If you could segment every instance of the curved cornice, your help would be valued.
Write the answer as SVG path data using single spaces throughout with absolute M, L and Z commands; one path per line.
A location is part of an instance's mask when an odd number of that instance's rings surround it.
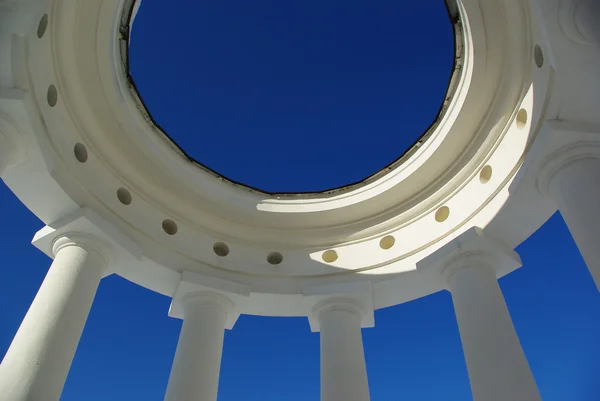
M 534 24 L 529 4 L 520 0 L 464 0 L 457 3 L 464 32 L 456 94 L 449 102 L 445 117 L 427 141 L 402 165 L 366 185 L 346 192 L 303 198 L 267 196 L 236 186 L 200 169 L 188 161 L 150 125 L 134 99 L 121 65 L 123 0 L 53 0 L 44 35 L 31 34 L 24 43 L 27 75 L 32 101 L 22 103 L 35 141 L 45 141 L 40 151 L 53 162 L 51 173 L 42 177 L 51 180 L 74 204 L 93 210 L 141 249 L 142 259 L 118 266 L 116 273 L 168 295 L 177 284 L 173 279 L 182 271 L 244 284 L 253 290 L 249 303 L 261 298 L 254 291 L 264 294 L 301 294 L 303 286 L 328 284 L 333 280 L 382 282 L 395 275 L 414 271 L 416 262 L 473 225 L 486 227 L 506 202 L 509 186 L 519 169 L 544 117 L 553 74 L 550 64 L 536 66 L 533 54 L 547 49 Z M 415 296 L 435 289 L 412 274 L 402 274 L 412 296 L 388 291 L 384 304 L 394 303 L 397 298 Z M 278 313 L 297 302 L 291 297 L 287 305 L 260 304 L 260 314 Z M 34 212 L 46 206 L 31 200 L 28 205 Z M 226 242 L 228 252 L 215 251 L 215 245 Z M 21 177 L 17 171 L 11 181 L 16 182 Z
M 120 54 L 116 45 L 104 42 L 111 37 L 118 41 L 115 23 L 95 26 L 84 19 L 86 14 L 118 14 L 117 1 L 104 1 L 97 4 L 73 7 L 77 12 L 59 11 L 60 16 L 75 18 L 78 23 L 58 19 L 56 26 L 62 31 L 70 27 L 70 32 L 55 32 L 55 62 L 62 76 L 62 96 L 76 129 L 103 164 L 144 198 L 153 200 L 159 208 L 182 221 L 198 221 L 212 231 L 223 230 L 223 226 L 231 226 L 230 232 L 244 232 L 239 222 L 254 229 L 260 225 L 277 233 L 277 229 L 307 229 L 325 231 L 333 226 L 334 233 L 341 220 L 353 232 L 352 221 L 361 226 L 380 224 L 392 215 L 419 215 L 440 202 L 480 165 L 503 133 L 512 116 L 504 111 L 515 109 L 528 86 L 530 51 L 528 25 L 521 6 L 517 13 L 525 24 L 501 24 L 502 19 L 495 17 L 493 25 L 483 28 L 480 7 L 462 8 L 466 23 L 465 57 L 458 93 L 449 106 L 447 117 L 413 158 L 375 182 L 352 191 L 305 199 L 266 197 L 228 183 L 196 168 L 158 135 L 152 133 L 142 114 L 137 117 L 131 113 L 139 112 L 126 90 L 128 84 L 117 70 Z M 485 4 L 485 12 L 512 18 L 499 4 Z M 74 55 L 72 41 L 77 38 L 76 43 L 96 37 L 97 47 L 82 46 Z M 470 36 L 487 38 L 485 42 L 478 40 L 471 42 Z M 103 47 L 107 52 L 98 51 L 95 57 L 89 52 Z M 80 85 L 67 84 L 77 77 Z M 84 32 L 71 31 L 74 25 Z M 102 98 L 113 102 L 97 103 Z M 330 213 L 329 218 L 323 218 L 322 213 Z M 150 149 L 154 149 L 150 154 L 142 155 Z

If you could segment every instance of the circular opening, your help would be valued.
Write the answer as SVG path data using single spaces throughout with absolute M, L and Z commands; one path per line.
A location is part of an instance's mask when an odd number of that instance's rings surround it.
M 281 253 L 277 252 L 272 252 L 267 256 L 267 260 L 269 264 L 274 265 L 278 265 L 283 262 L 283 257 Z
M 525 128 L 526 125 L 528 120 L 528 114 L 526 110 L 525 109 L 521 109 L 518 113 L 516 118 L 516 122 L 517 128 L 521 129 Z
M 395 244 L 395 237 L 394 237 L 390 235 L 385 237 L 380 240 L 380 247 L 385 250 L 391 249 Z
M 132 196 L 130 192 L 130 191 L 125 188 L 119 188 L 117 191 L 117 197 L 120 202 L 125 205 L 127 205 L 131 204 L 132 200 Z
M 42 38 L 44 35 L 46 31 L 48 24 L 48 14 L 44 14 L 40 20 L 38 25 L 37 34 L 38 38 Z
M 448 206 L 444 206 L 440 208 L 436 212 L 435 216 L 435 220 L 438 222 L 443 222 L 447 220 L 450 214 L 450 210 Z
M 53 84 L 49 86 L 47 93 L 47 101 L 50 107 L 53 107 L 57 104 L 58 96 L 57 88 Z
M 543 66 L 544 62 L 544 56 L 543 51 L 540 45 L 536 45 L 534 49 L 534 59 L 537 67 L 540 68 Z
M 481 170 L 480 175 L 480 182 L 483 184 L 485 184 L 490 181 L 490 180 L 492 176 L 492 167 L 489 165 L 487 165 Z
M 328 250 L 323 253 L 322 258 L 324 262 L 329 263 L 335 262 L 338 259 L 338 255 L 336 251 L 332 250 Z
M 221 257 L 224 257 L 228 255 L 230 251 L 228 246 L 226 243 L 222 242 L 218 242 L 213 245 L 213 250 L 215 254 Z
M 165 219 L 162 223 L 162 227 L 165 233 L 169 235 L 174 235 L 178 232 L 178 228 L 177 224 L 173 221 L 169 219 Z
M 459 73 L 455 56 L 461 58 L 462 46 L 456 46 L 455 19 L 451 18 L 444 1 L 412 2 L 408 20 L 404 2 L 353 2 L 341 12 L 334 2 L 320 4 L 318 13 L 311 2 L 254 2 L 250 8 L 243 3 L 190 2 L 183 18 L 165 18 L 184 3 L 146 1 L 131 21 L 131 40 L 123 43 L 123 53 L 128 52 L 126 67 L 135 84 L 132 88 L 143 102 L 139 105 L 167 135 L 164 139 L 172 141 L 199 164 L 237 183 L 269 193 L 314 193 L 372 182 L 413 154 L 415 143 L 436 127 L 459 80 L 450 78 Z M 182 23 L 202 21 L 200 35 L 178 35 L 178 47 L 162 39 L 179 31 Z M 203 139 L 189 133 L 189 128 L 200 124 L 208 135 Z M 228 152 L 233 140 L 250 151 Z M 291 145 L 282 139 L 282 133 L 291 137 L 303 137 Z M 202 47 L 202 53 L 187 54 L 180 49 Z M 417 55 L 418 63 L 407 63 L 406 54 Z M 422 30 L 425 23 L 428 35 L 413 35 L 415 29 Z M 425 87 L 428 95 L 407 97 L 405 93 L 422 93 Z M 189 101 L 189 93 L 202 93 L 194 98 L 193 107 Z M 344 133 L 344 142 L 330 132 Z M 208 136 L 212 151 L 205 152 Z M 403 51 L 397 52 L 397 43 L 402 43 Z M 435 51 L 428 51 L 431 43 L 435 43 Z M 427 66 L 427 73 L 419 73 L 423 66 Z M 305 168 L 308 156 L 312 168 Z M 141 2 L 130 1 L 136 8 Z
M 76 158 L 80 163 L 84 163 L 86 162 L 88 158 L 88 154 L 86 146 L 81 143 L 77 143 L 74 147 L 74 154 Z

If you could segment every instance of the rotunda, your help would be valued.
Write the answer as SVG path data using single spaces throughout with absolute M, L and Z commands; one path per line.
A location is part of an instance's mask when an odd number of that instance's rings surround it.
M 596 283 L 600 289 L 600 139 L 600 3 L 594 0 L 447 0 L 456 36 L 455 68 L 442 111 L 428 132 L 396 163 L 356 184 L 320 193 L 268 193 L 233 182 L 191 160 L 155 125 L 133 84 L 127 66 L 131 22 L 140 3 L 132 0 L 0 0 L 0 176 L 22 203 L 46 225 L 33 236 L 33 244 L 54 260 L 0 367 L 0 392 L 6 401 L 58 401 L 98 286 L 104 277 L 115 274 L 172 299 L 169 316 L 184 320 L 165 398 L 169 401 L 216 401 L 224 331 L 233 329 L 239 314 L 307 317 L 312 330 L 320 333 L 322 401 L 369 401 L 369 389 L 360 329 L 374 327 L 374 311 L 446 290 L 451 293 L 475 401 L 540 400 L 539 392 L 516 333 L 497 279 L 522 266 L 515 249 L 559 209 Z

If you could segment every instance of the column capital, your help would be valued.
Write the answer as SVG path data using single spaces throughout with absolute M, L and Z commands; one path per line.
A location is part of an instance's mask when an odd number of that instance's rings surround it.
M 571 164 L 584 159 L 600 159 L 600 125 L 593 125 L 575 122 L 555 121 L 548 121 L 541 137 L 532 150 L 532 159 L 535 159 L 535 184 L 539 192 L 544 196 L 550 196 L 550 184 L 556 173 Z
M 73 246 L 96 252 L 98 254 L 105 260 L 107 266 L 114 264 L 115 256 L 113 247 L 97 236 L 84 232 L 66 232 L 55 238 L 52 245 L 52 252 L 55 257 L 63 249 Z
M 319 302 L 313 308 L 311 312 L 314 314 L 317 319 L 328 312 L 335 310 L 342 310 L 351 312 L 355 314 L 360 317 L 362 322 L 363 317 L 368 313 L 363 306 L 361 302 L 356 299 L 351 298 L 337 297 L 332 297 Z
M 559 5 L 558 14 L 558 19 L 559 25 L 564 34 L 572 40 L 582 45 L 593 45 L 599 39 L 598 34 L 594 27 L 600 14 L 600 6 L 596 0 L 562 0 Z
M 473 227 L 462 234 L 424 259 L 417 263 L 417 271 L 435 281 L 443 288 L 448 288 L 448 282 L 454 274 L 461 269 L 469 267 L 491 267 L 498 278 L 507 274 L 522 266 L 521 260 L 516 252 L 498 241 L 484 234 L 483 230 L 478 227 Z
M 209 304 L 214 305 L 218 305 L 229 312 L 235 308 L 234 302 L 229 298 L 225 296 L 215 292 L 207 291 L 201 291 L 187 293 L 180 298 L 180 302 L 182 307 L 184 311 L 189 307 L 194 305 Z
M 536 185 L 539 192 L 544 196 L 549 197 L 551 189 L 550 187 L 553 177 L 560 171 L 571 164 L 581 160 L 590 159 L 600 159 L 600 142 L 592 141 L 581 141 L 562 147 L 549 155 L 540 168 L 536 181 Z
M 46 226 L 37 232 L 32 240 L 32 244 L 52 258 L 54 258 L 60 249 L 71 246 L 79 246 L 97 252 L 107 261 L 108 269 L 107 274 L 112 274 L 114 270 L 132 263 L 132 259 L 140 260 L 142 256 L 141 247 L 99 215 L 94 210 L 87 208 L 82 208 Z
M 307 315 L 312 332 L 320 332 L 320 317 L 329 311 L 338 310 L 345 310 L 356 314 L 360 319 L 362 328 L 369 328 L 374 327 L 374 308 L 372 291 L 370 282 L 361 282 L 357 283 L 339 284 L 308 287 L 304 289 L 303 301 L 307 311 Z
M 232 329 L 243 310 L 243 306 L 250 293 L 250 287 L 246 285 L 203 275 L 198 273 L 182 271 L 180 282 L 174 294 L 169 311 L 169 316 L 175 318 L 184 319 L 186 309 L 192 305 L 197 304 L 205 304 L 209 303 L 222 306 L 227 312 L 227 316 L 226 329 Z
M 572 40 L 583 45 L 590 45 L 591 43 L 590 39 L 581 29 L 578 16 L 580 7 L 584 2 L 586 0 L 561 0 L 558 10 L 558 19 L 559 25 L 563 33 Z

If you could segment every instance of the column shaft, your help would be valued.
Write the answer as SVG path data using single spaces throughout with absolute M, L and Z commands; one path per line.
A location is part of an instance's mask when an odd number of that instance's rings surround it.
M 514 328 L 502 293 L 497 281 L 492 267 L 483 265 L 462 267 L 449 277 L 448 284 L 451 292 L 470 380 L 474 401 L 542 401 L 534 379 Z
M 596 285 L 600 291 L 600 163 L 599 159 L 586 158 L 576 161 L 565 166 L 552 176 L 549 186 L 550 194 L 556 202 L 563 217 L 595 281 Z
M 321 401 L 366 401 L 370 399 L 369 390 L 362 338 L 360 315 L 352 310 L 332 308 L 321 313 L 320 318 L 321 372 Z
M 98 252 L 73 245 L 64 247 L 59 250 L 5 357 L 0 367 L 0 392 L 6 401 L 32 401 L 36 400 L 55 401 L 59 399 L 100 280 L 106 267 L 106 260 Z
M 182 327 L 164 401 L 216 401 L 218 388 L 223 342 L 228 310 L 227 301 L 218 298 L 225 298 L 214 294 L 198 294 L 189 296 L 184 301 L 184 315 Z

